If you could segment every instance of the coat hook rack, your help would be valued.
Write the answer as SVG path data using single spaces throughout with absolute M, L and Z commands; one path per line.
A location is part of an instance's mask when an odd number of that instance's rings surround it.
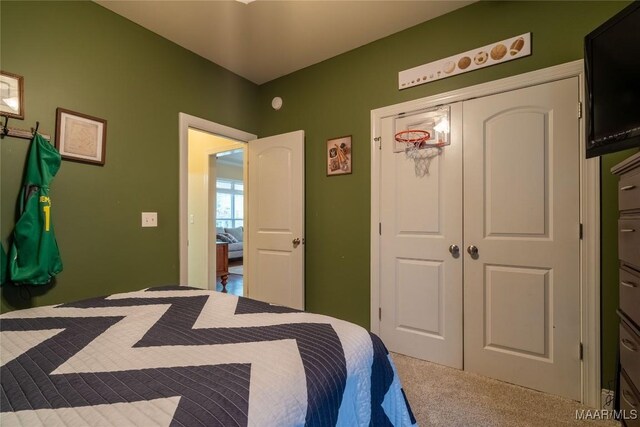
M 39 121 L 36 121 L 35 129 L 34 127 L 33 130 L 28 130 L 17 128 L 12 127 L 8 127 L 8 123 L 9 117 L 4 115 L 4 123 L 0 131 L 0 138 L 4 138 L 5 136 L 9 136 L 31 140 L 38 131 L 39 127 Z M 50 135 L 40 134 L 45 140 L 51 141 Z

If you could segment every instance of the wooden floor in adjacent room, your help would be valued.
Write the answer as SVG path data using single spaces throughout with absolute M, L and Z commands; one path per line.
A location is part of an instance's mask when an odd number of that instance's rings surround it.
M 419 426 L 479 426 L 519 427 L 524 426 L 621 426 L 617 421 L 591 420 L 576 420 L 576 411 L 591 409 L 577 402 L 466 372 L 401 355 L 392 353 L 402 384 Z
M 238 271 L 242 273 L 243 262 L 241 259 L 236 261 L 229 261 L 229 268 L 230 274 L 228 275 L 227 286 L 226 284 L 227 293 L 239 296 L 243 296 L 243 274 L 237 274 L 233 271 Z M 218 276 L 216 283 L 216 291 L 222 292 L 223 288 L 221 282 L 221 278 Z

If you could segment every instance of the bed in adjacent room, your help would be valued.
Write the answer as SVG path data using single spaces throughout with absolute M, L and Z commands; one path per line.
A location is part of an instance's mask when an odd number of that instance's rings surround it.
M 241 297 L 186 287 L 162 287 L 92 299 L 73 303 L 14 311 L 1 316 L 0 424 L 5 425 L 76 425 L 277 426 L 311 425 L 315 426 L 414 425 L 415 421 L 388 353 L 379 338 L 356 325 L 330 317 L 306 313 Z

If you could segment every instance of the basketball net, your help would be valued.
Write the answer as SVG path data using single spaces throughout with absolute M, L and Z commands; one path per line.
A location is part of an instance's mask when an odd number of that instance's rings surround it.
M 415 173 L 417 177 L 423 177 L 429 175 L 429 168 L 432 160 L 442 153 L 443 149 L 440 147 L 432 147 L 420 148 L 414 144 L 408 144 L 405 150 L 405 154 L 408 159 L 412 159 L 414 162 Z
M 406 158 L 414 160 L 415 176 L 422 177 L 429 175 L 429 168 L 432 160 L 443 152 L 444 143 L 429 144 L 425 143 L 431 138 L 429 132 L 418 130 L 408 130 L 406 131 L 398 132 L 395 137 L 396 141 L 406 143 L 405 154 Z

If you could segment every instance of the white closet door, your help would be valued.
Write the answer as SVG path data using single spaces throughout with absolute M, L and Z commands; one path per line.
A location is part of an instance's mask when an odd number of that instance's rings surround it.
M 574 399 L 580 400 L 581 368 L 579 352 L 580 337 L 579 238 L 579 125 L 577 110 L 579 82 L 577 78 L 573 78 L 464 102 L 464 124 L 464 360 L 465 370 Z M 476 246 L 479 255 L 472 257 L 466 250 Z
M 451 144 L 445 148 L 442 154 L 431 161 L 428 175 L 422 177 L 416 176 L 415 163 L 402 152 L 394 154 L 395 117 L 382 119 L 381 188 L 380 208 L 381 228 L 380 248 L 381 284 L 380 304 L 381 310 L 380 334 L 389 350 L 461 369 L 462 361 L 462 256 L 454 258 L 449 251 L 450 244 L 462 248 L 462 172 L 461 103 L 451 105 Z

